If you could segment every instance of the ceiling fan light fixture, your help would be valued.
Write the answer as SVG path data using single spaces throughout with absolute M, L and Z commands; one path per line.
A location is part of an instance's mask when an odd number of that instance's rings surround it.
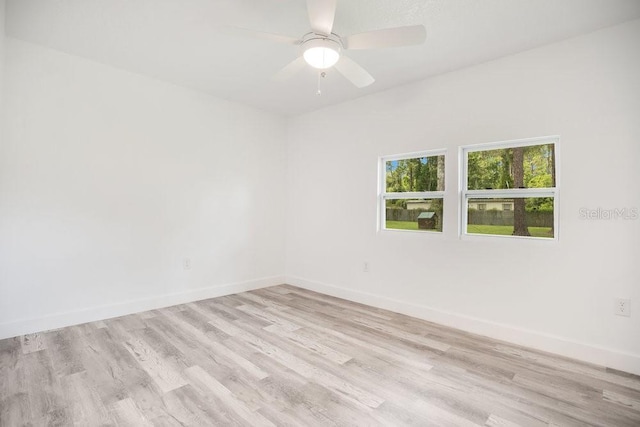
M 303 47 L 304 49 L 303 56 L 306 62 L 311 66 L 318 69 L 326 69 L 331 67 L 337 63 L 340 57 L 340 46 L 336 41 L 329 39 L 313 39 L 304 43 Z

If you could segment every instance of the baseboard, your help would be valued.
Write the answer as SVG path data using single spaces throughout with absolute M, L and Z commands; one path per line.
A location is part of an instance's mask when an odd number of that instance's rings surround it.
M 626 372 L 640 375 L 640 355 L 632 354 L 617 350 L 589 344 L 578 342 L 562 337 L 525 329 L 451 312 L 444 311 L 423 305 L 394 299 L 374 294 L 348 289 L 295 277 L 287 276 L 285 282 L 294 286 L 352 301 L 396 312 L 473 333 L 544 351 L 598 365 Z
M 130 314 L 199 300 L 217 297 L 276 285 L 284 283 L 284 276 L 274 276 L 243 282 L 220 285 L 140 299 L 127 301 L 121 303 L 98 306 L 48 315 L 40 318 L 22 319 L 5 323 L 0 323 L 0 339 L 65 327 L 95 321 L 103 320 Z

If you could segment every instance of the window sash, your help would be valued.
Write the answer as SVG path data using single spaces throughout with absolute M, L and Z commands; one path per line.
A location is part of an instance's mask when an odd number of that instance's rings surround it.
M 491 238 L 520 239 L 527 239 L 543 241 L 558 241 L 558 230 L 559 228 L 558 223 L 559 219 L 558 204 L 558 195 L 557 191 L 554 195 L 544 196 L 533 196 L 536 197 L 553 197 L 553 214 L 554 234 L 552 238 L 546 238 L 530 236 L 498 235 L 500 234 L 487 234 L 469 233 L 467 232 L 468 226 L 468 222 L 469 200 L 476 197 L 467 197 L 463 195 L 462 203 L 460 207 L 460 230 L 459 237 L 484 238 Z M 511 213 L 514 210 L 510 210 Z
M 444 191 L 426 191 L 424 192 L 384 192 L 381 196 L 383 200 L 400 199 L 406 199 L 425 198 L 429 199 L 434 198 L 444 198 Z
M 515 189 L 491 190 L 466 190 L 462 193 L 468 198 L 509 198 L 532 197 L 553 197 L 557 195 L 557 189 L 553 186 L 548 188 Z
M 548 136 L 546 137 L 539 137 L 516 140 L 508 141 L 484 143 L 465 146 L 461 147 L 461 148 L 465 154 L 465 162 L 466 160 L 466 153 L 482 151 L 489 151 L 497 149 L 520 147 L 524 147 L 548 144 L 555 144 L 557 149 L 558 136 Z
M 398 232 L 405 232 L 423 234 L 425 230 L 415 231 L 417 230 L 406 230 L 386 227 L 386 201 L 391 200 L 400 200 L 421 199 L 440 200 L 444 200 L 444 191 L 437 191 L 439 192 L 426 192 L 404 193 L 389 193 L 381 195 L 380 200 L 380 204 L 378 226 L 378 230 Z M 434 234 L 441 235 L 444 230 L 438 230 L 440 231 Z M 404 196 L 411 193 L 414 196 Z M 445 220 L 442 217 L 440 221 Z M 426 230 L 427 231 L 431 232 L 431 230 Z M 391 195 L 388 198 L 387 195 Z M 439 195 L 434 195 L 436 193 Z M 400 195 L 402 196 L 395 196 Z

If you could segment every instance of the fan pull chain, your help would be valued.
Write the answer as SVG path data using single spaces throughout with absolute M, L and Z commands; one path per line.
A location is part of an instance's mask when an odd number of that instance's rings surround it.
M 323 72 L 319 72 L 318 77 L 318 82 L 316 95 L 319 96 L 323 95 L 322 94 L 321 85 L 322 78 L 323 80 L 326 76 L 326 72 L 322 71 Z

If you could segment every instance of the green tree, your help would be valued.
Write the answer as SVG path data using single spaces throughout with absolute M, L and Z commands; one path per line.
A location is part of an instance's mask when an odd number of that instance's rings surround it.
M 525 200 L 519 197 L 514 199 L 514 226 L 513 235 L 522 236 L 530 236 L 528 228 L 526 224 L 526 219 Z M 512 150 L 512 160 L 513 182 L 515 188 L 524 188 L 524 147 L 514 147 Z
M 510 163 L 508 149 L 500 149 L 498 150 L 493 150 L 474 152 L 468 153 L 468 188 L 472 190 L 489 189 L 498 189 L 507 188 L 513 184 L 504 179 L 505 176 L 510 176 Z
M 386 181 L 387 191 L 392 192 L 408 192 L 431 191 L 436 191 L 438 187 L 438 180 L 445 177 L 438 177 L 439 169 L 438 162 L 445 156 L 433 156 L 431 157 L 426 157 L 388 161 L 386 164 Z

